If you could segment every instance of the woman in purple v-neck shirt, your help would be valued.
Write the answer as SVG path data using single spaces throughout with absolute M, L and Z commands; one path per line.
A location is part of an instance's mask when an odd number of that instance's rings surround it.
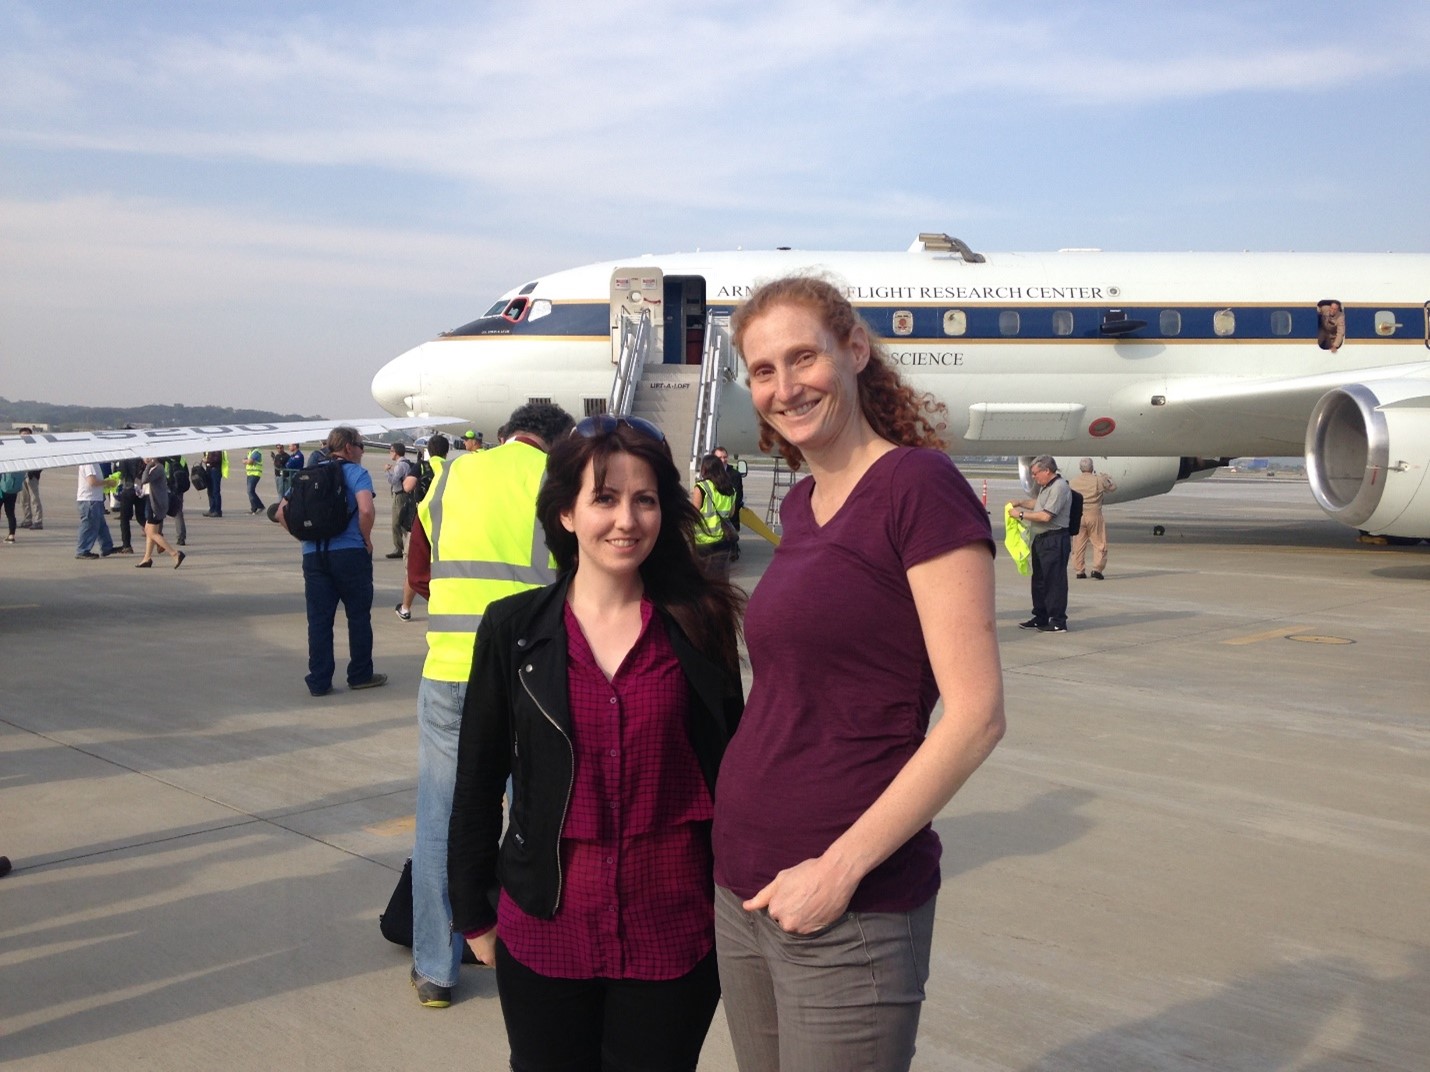
M 717 948 L 726 1013 L 740 1070 L 907 1069 L 912 1058 L 930 955 L 941 846 L 930 822 L 993 749 L 1004 730 L 1002 683 L 994 617 L 992 535 L 985 511 L 946 453 L 938 433 L 942 408 L 904 386 L 872 334 L 841 292 L 824 280 L 794 276 L 761 286 L 735 315 L 735 341 L 746 363 L 764 449 L 777 448 L 791 466 L 810 469 L 782 505 L 783 541 L 748 604 L 744 630 L 755 679 L 740 726 L 725 754 L 716 789 L 714 831 Z M 930 712 L 942 697 L 943 717 L 930 729 Z

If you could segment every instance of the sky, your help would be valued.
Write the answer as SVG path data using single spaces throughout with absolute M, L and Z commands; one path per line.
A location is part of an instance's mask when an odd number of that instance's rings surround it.
M 546 272 L 646 253 L 743 248 L 904 250 L 920 231 L 947 231 L 982 249 L 1430 251 L 1430 4 L 1417 0 L 1330 4 L 1314 0 L 1076 0 L 1023 4 L 977 0 L 730 0 L 717 4 L 340 2 L 187 0 L 0 0 L 0 396 L 73 404 L 207 403 L 338 417 L 378 416 L 370 378 L 391 357 L 481 313 L 502 293 Z

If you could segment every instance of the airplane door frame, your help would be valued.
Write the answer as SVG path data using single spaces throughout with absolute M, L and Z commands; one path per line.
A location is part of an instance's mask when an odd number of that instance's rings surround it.
M 623 323 L 638 321 L 643 311 L 650 311 L 653 336 L 650 341 L 651 353 L 663 353 L 664 319 L 662 312 L 664 297 L 663 273 L 660 268 L 652 266 L 618 267 L 612 271 L 610 294 L 610 329 L 612 364 L 619 364 L 623 334 Z

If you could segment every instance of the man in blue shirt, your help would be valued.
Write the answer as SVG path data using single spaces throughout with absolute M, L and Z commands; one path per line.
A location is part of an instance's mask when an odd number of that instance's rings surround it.
M 303 541 L 303 569 L 308 625 L 309 669 L 305 680 L 313 697 L 330 694 L 335 668 L 333 629 L 338 603 L 342 603 L 347 619 L 349 650 L 347 681 L 350 689 L 366 689 L 386 684 L 387 675 L 373 673 L 371 609 L 374 594 L 371 533 L 375 519 L 372 478 L 363 465 L 363 441 L 359 431 L 346 425 L 334 428 L 325 441 L 329 464 L 341 466 L 350 513 L 347 529 L 325 542 Z M 275 518 L 287 530 L 286 496 Z

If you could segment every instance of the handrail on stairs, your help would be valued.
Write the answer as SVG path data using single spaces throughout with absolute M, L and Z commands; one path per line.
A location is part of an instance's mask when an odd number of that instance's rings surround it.
M 718 313 L 707 310 L 704 337 L 704 343 L 692 441 L 691 472 L 697 471 L 700 459 L 717 445 L 720 395 L 724 383 L 734 378 L 734 352 L 729 330 L 729 313 Z
M 617 415 L 630 415 L 636 389 L 650 350 L 652 334 L 652 315 L 650 309 L 642 309 L 639 317 L 633 324 L 630 315 L 623 314 L 620 323 L 620 353 L 608 403 L 608 412 Z

